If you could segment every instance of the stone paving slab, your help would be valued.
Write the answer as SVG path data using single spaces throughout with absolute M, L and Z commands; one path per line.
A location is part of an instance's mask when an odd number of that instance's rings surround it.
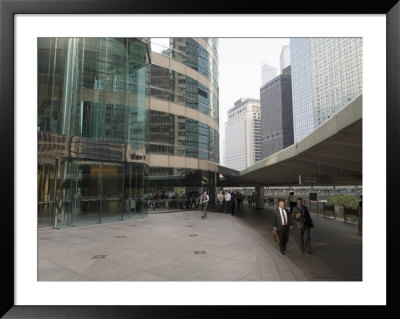
M 184 211 L 175 213 L 161 214 L 150 214 L 142 219 L 124 221 L 56 230 L 48 229 L 38 231 L 38 269 L 38 280 L 55 281 L 221 281 L 256 281 L 307 280 L 301 269 L 284 256 L 272 245 L 266 242 L 260 234 L 233 215 L 209 212 L 207 219 L 201 220 L 201 211 Z

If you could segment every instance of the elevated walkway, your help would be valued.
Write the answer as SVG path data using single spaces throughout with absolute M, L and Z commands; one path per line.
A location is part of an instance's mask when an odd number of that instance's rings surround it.
M 362 94 L 339 111 L 302 140 L 274 154 L 235 174 L 231 173 L 225 176 L 223 171 L 219 171 L 224 177 L 220 182 L 220 186 L 225 187 L 262 185 L 266 186 L 303 185 L 307 186 L 320 185 L 362 185 Z

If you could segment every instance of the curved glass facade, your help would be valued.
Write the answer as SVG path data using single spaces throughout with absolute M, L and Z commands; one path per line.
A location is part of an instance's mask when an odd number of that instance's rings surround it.
M 150 90 L 148 94 L 153 97 L 173 102 L 199 111 L 211 117 L 217 122 L 219 121 L 219 111 L 218 100 L 214 93 L 201 83 L 191 78 L 172 70 L 156 65 L 151 65 L 150 86 Z
M 211 38 L 205 38 L 207 42 L 215 53 L 216 59 L 209 55 L 206 49 L 197 42 L 191 38 L 152 38 L 151 43 L 151 47 L 152 51 L 159 53 L 174 59 L 197 71 L 211 81 L 218 90 L 218 62 L 217 47 L 218 43 L 217 39 Z
M 202 189 L 208 189 L 212 198 L 218 176 L 216 172 L 185 168 L 185 157 L 191 167 L 202 167 L 213 164 L 200 163 L 192 160 L 196 159 L 219 163 L 219 132 L 203 122 L 174 114 L 149 110 L 150 97 L 179 104 L 207 115 L 218 124 L 218 99 L 212 90 L 190 77 L 169 69 L 150 64 L 149 39 L 125 38 L 38 38 L 38 219 L 39 227 L 51 226 L 56 227 L 75 226 L 122 220 L 139 217 L 157 207 L 166 211 L 188 208 L 182 198 L 191 199 L 196 204 Z M 186 56 L 177 59 L 207 77 L 216 85 L 218 78 L 217 64 L 199 44 L 192 39 L 168 39 L 170 47 L 170 58 L 179 53 Z M 152 154 L 172 155 L 169 161 L 170 168 L 149 166 Z M 178 198 L 161 199 L 167 193 L 175 193 Z M 185 48 L 172 49 L 183 41 Z
M 204 122 L 195 120 L 182 115 L 172 114 L 157 107 L 157 111 L 152 109 L 149 113 L 149 141 L 147 153 L 156 155 L 168 155 L 168 162 L 171 167 L 149 167 L 149 184 L 148 203 L 149 211 L 164 212 L 179 209 L 198 208 L 198 197 L 204 189 L 208 190 L 212 202 L 215 196 L 215 189 L 219 175 L 213 171 L 206 171 L 199 169 L 189 169 L 184 166 L 189 163 L 195 167 L 201 164 L 193 159 L 219 163 L 219 135 L 218 131 Z M 218 90 L 218 66 L 217 43 L 216 39 L 202 39 L 198 41 L 209 48 L 204 47 L 191 38 L 151 38 L 151 51 L 168 57 L 171 66 L 174 59 L 204 76 L 214 85 L 211 89 L 193 78 L 194 74 L 176 63 L 174 69 L 155 64 L 151 64 L 150 75 L 150 84 L 148 95 L 154 98 L 175 103 L 200 112 L 209 116 L 217 124 L 219 123 Z M 208 54 L 212 48 L 214 54 Z
M 148 99 L 147 92 L 150 57 L 146 41 L 132 38 L 38 38 L 38 226 L 72 226 L 121 220 L 133 217 L 140 217 L 146 210 L 143 201 L 147 179 L 147 169 L 144 163 L 148 136 Z
M 47 131 L 69 135 L 121 143 L 131 143 L 144 146 L 146 138 L 146 88 L 148 81 L 149 52 L 146 44 L 136 39 L 112 38 L 40 38 L 38 44 L 38 130 Z
M 217 60 L 218 61 L 218 38 L 204 38 L 204 39 L 211 48 Z M 217 63 L 218 66 L 218 62 Z

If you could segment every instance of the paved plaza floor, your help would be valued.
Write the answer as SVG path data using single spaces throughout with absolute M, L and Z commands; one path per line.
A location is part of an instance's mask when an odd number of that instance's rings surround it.
M 289 242 L 286 256 L 280 254 L 276 244 L 264 238 L 262 234 L 241 217 L 213 212 L 209 212 L 206 220 L 201 219 L 201 212 L 198 210 L 159 214 L 149 214 L 145 218 L 104 224 L 67 228 L 56 230 L 38 230 L 38 281 L 45 281 L 304 281 L 309 280 L 301 268 L 288 257 L 298 248 Z M 303 258 L 312 260 L 312 256 L 303 256 Z M 268 233 L 272 239 L 271 230 L 268 226 Z
M 287 249 L 286 257 L 302 270 L 307 279 L 311 281 L 362 281 L 362 236 L 358 231 L 358 225 L 335 220 L 311 214 L 313 220 L 314 226 L 311 230 L 310 234 L 312 250 L 312 255 L 302 253 L 300 247 L 299 232 L 295 227 L 290 233 Z M 243 211 L 235 212 L 240 223 L 247 226 L 259 235 L 264 241 L 273 245 L 273 240 L 271 234 L 273 219 L 273 208 L 267 206 L 260 210 L 249 208 L 245 203 Z

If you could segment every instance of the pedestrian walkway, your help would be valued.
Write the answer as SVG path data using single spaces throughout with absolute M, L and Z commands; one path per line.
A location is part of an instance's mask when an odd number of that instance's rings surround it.
M 304 254 L 300 251 L 299 233 L 296 227 L 291 231 L 285 256 L 303 271 L 309 281 L 362 281 L 362 236 L 358 232 L 357 225 L 341 222 L 311 214 L 315 226 L 311 230 L 311 236 L 312 255 Z M 272 245 L 274 244 L 271 232 L 273 225 L 273 208 L 266 206 L 263 210 L 258 210 L 251 208 L 245 203 L 243 212 L 235 212 L 241 225 L 248 227 L 259 235 L 258 237 Z M 278 251 L 278 246 L 276 243 L 274 248 Z
M 276 245 L 263 237 L 263 233 L 248 222 L 256 219 L 233 216 L 209 211 L 207 219 L 201 220 L 201 210 L 161 214 L 149 214 L 145 218 L 112 223 L 51 230 L 38 230 L 38 281 L 45 281 L 306 281 L 307 277 L 294 261 L 286 256 L 282 256 L 276 248 Z M 295 250 L 289 241 L 289 249 Z

